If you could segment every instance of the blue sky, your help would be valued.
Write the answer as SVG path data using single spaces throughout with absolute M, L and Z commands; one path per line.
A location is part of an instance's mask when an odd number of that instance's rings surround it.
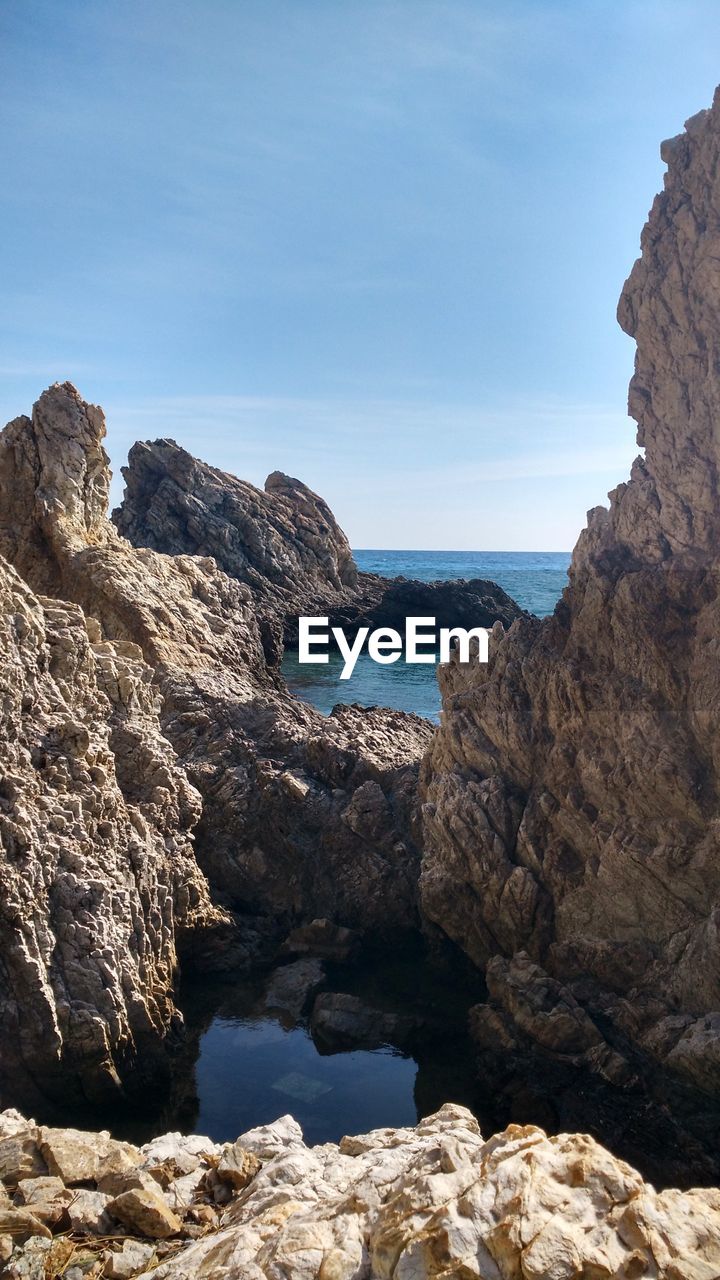
M 614 321 L 618 293 L 637 253 L 641 227 L 663 175 L 658 144 L 710 101 L 720 73 L 720 7 L 711 0 L 260 0 L 0 0 L 1 215 L 0 412 L 3 421 L 29 408 L 45 384 L 67 377 L 108 412 L 108 445 L 116 474 L 133 439 L 170 435 L 211 462 L 259 483 L 276 467 L 298 476 L 327 497 L 355 546 L 558 550 L 572 547 L 587 510 L 624 477 L 637 448 L 625 405 L 634 347 Z

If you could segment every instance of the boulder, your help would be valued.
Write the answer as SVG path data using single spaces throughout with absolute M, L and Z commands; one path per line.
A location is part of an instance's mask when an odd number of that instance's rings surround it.
M 0 1236 L 10 1236 L 15 1243 L 21 1243 L 31 1237 L 36 1236 L 51 1238 L 51 1233 L 45 1223 L 29 1209 L 22 1207 L 12 1207 L 8 1208 L 0 1208 Z
M 108 1211 L 111 1197 L 99 1191 L 86 1188 L 77 1188 L 72 1194 L 67 1209 L 71 1229 L 78 1234 L 108 1236 L 113 1230 L 113 1217 Z
M 160 1180 L 167 1183 L 177 1176 L 181 1177 L 194 1172 L 205 1165 L 207 1158 L 219 1158 L 222 1148 L 208 1138 L 197 1135 L 185 1135 L 173 1131 L 156 1138 L 141 1148 L 143 1162 L 142 1167 Z
M 260 1170 L 261 1164 L 259 1157 L 237 1141 L 224 1147 L 222 1156 L 216 1168 L 217 1177 L 223 1182 L 228 1183 L 234 1191 L 242 1190 L 248 1185 Z
M 327 919 L 318 918 L 305 925 L 299 926 L 289 933 L 282 947 L 283 952 L 290 955 L 305 956 L 312 956 L 336 962 L 345 962 L 353 957 L 361 942 L 361 936 L 357 931 L 338 925 Z
M 407 1046 L 424 1025 L 417 1019 L 410 1016 L 385 1012 L 367 1005 L 359 998 L 351 994 L 326 992 L 317 997 L 312 1008 L 311 1027 L 313 1037 L 322 1048 L 331 1052 L 358 1048 L 373 1049 L 386 1045 Z
M 182 1230 L 182 1221 L 169 1207 L 159 1190 L 155 1192 L 142 1188 L 136 1188 L 124 1192 L 119 1196 L 109 1200 L 107 1207 L 108 1214 L 120 1221 L 131 1233 L 155 1239 L 165 1239 L 179 1234 Z
M 21 1180 L 18 1184 L 17 1197 L 22 1206 L 28 1208 L 34 1215 L 51 1228 L 57 1227 L 64 1217 L 75 1194 L 71 1189 L 66 1187 L 60 1178 L 53 1176 L 40 1176 Z
M 130 1280 L 145 1270 L 152 1261 L 155 1252 L 154 1245 L 137 1240 L 128 1239 L 123 1242 L 121 1247 L 115 1251 L 107 1250 L 104 1256 L 104 1268 L 103 1275 L 110 1280 Z
M 325 984 L 326 976 L 323 964 L 316 958 L 307 958 L 281 966 L 273 972 L 266 986 L 263 1003 L 266 1009 L 277 1010 L 289 1014 L 293 1020 L 297 1020 L 306 1010 L 313 997 Z

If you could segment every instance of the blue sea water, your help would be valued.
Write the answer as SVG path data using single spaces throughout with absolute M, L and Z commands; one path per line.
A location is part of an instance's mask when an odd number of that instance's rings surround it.
M 481 552 L 382 550 L 356 550 L 353 554 L 360 570 L 391 578 L 399 576 L 426 581 L 483 578 L 497 582 L 524 610 L 545 617 L 552 612 L 566 584 L 570 552 Z M 414 712 L 432 720 L 438 720 L 440 704 L 435 667 L 431 665 L 408 665 L 401 660 L 391 665 L 381 666 L 362 653 L 349 680 L 340 679 L 343 663 L 340 655 L 332 652 L 328 664 L 299 664 L 296 652 L 288 651 L 283 660 L 283 672 L 290 688 L 327 715 L 337 703 L 356 703 L 363 706 L 381 705 Z

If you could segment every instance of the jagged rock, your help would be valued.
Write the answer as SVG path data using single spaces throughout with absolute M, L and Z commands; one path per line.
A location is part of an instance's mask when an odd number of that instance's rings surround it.
M 302 1130 L 292 1116 L 285 1115 L 270 1124 L 259 1126 L 242 1134 L 237 1140 L 244 1149 L 254 1153 L 262 1160 L 268 1160 L 302 1145 Z
M 170 439 L 134 444 L 123 472 L 126 488 L 122 506 L 112 514 L 115 524 L 133 545 L 176 555 L 212 556 L 226 573 L 251 587 L 259 608 L 261 634 L 266 658 L 275 665 L 282 655 L 283 614 L 294 609 L 300 590 L 309 607 L 313 600 L 338 601 L 357 584 L 358 575 L 348 543 L 326 503 L 299 481 L 275 471 L 266 481 L 265 491 L 197 460 Z
M 391 580 L 358 572 L 346 538 L 325 502 L 299 481 L 276 472 L 268 477 L 264 492 L 191 456 L 171 439 L 134 444 L 123 472 L 126 488 L 122 506 L 112 513 L 116 526 L 136 547 L 149 547 L 165 553 L 212 556 L 228 575 L 251 586 L 259 610 L 266 655 L 275 663 L 282 654 L 282 638 L 297 639 L 297 615 L 326 616 L 352 633 L 361 625 L 392 627 L 403 631 L 407 616 L 436 616 L 438 626 L 489 626 L 497 619 L 508 625 L 522 612 L 498 585 L 483 580 L 423 583 L 402 578 Z
M 328 719 L 286 693 L 268 670 L 250 589 L 204 558 L 132 548 L 105 517 L 109 481 L 102 412 L 64 383 L 41 395 L 30 418 L 16 418 L 0 435 L 0 763 L 4 772 L 0 790 L 0 958 L 8 978 L 0 994 L 3 1078 L 14 1094 L 75 1094 L 100 1104 L 128 1089 L 163 1088 L 162 1045 L 180 1026 L 172 998 L 179 959 L 232 967 L 272 949 L 291 925 L 322 915 L 346 924 L 390 931 L 416 922 L 419 856 L 412 808 L 419 760 L 433 730 L 424 720 L 397 712 L 343 708 Z M 370 781 L 383 792 L 389 818 L 383 829 L 356 834 L 342 818 L 355 790 Z M 212 905 L 204 871 L 224 901 L 255 917 L 246 929 Z M 336 552 L 338 579 L 353 575 Z M 311 499 L 298 490 L 292 501 L 298 509 Z
M 155 1253 L 154 1245 L 135 1240 L 128 1239 L 122 1242 L 121 1248 L 115 1251 L 106 1251 L 104 1258 L 104 1275 L 110 1280 L 130 1280 L 141 1272 L 151 1261 Z
M 199 1167 L 192 1172 L 175 1179 L 165 1188 L 164 1197 L 170 1208 L 181 1217 L 184 1216 L 198 1194 L 202 1193 L 208 1177 L 215 1172 L 211 1165 L 210 1169 Z
M 653 1036 L 653 1027 L 680 1013 L 699 1019 L 720 1009 L 720 874 L 716 796 L 720 782 L 720 704 L 716 639 L 720 628 L 720 450 L 717 433 L 720 393 L 712 356 L 720 321 L 716 222 L 720 213 L 720 97 L 711 110 L 689 120 L 684 134 L 663 150 L 670 168 L 642 235 L 642 253 L 624 289 L 618 312 L 621 326 L 638 341 L 629 405 L 645 455 L 635 460 L 629 482 L 612 491 L 609 507 L 592 510 L 573 556 L 569 586 L 551 619 L 520 619 L 506 632 L 494 627 L 488 667 L 442 667 L 443 720 L 423 766 L 424 852 L 421 882 L 423 910 L 482 967 L 493 956 L 526 952 L 562 982 L 589 975 L 608 992 L 630 997 L 632 1020 L 616 999 L 614 1011 L 635 1043 L 664 1052 L 666 1065 L 711 1091 L 718 1090 L 716 1019 L 677 1035 L 680 1047 L 668 1051 L 668 1036 Z
M 467 1280 L 516 1276 L 536 1280 L 563 1280 L 582 1275 L 633 1276 L 652 1275 L 661 1280 L 713 1280 L 720 1266 L 720 1198 L 716 1191 L 654 1192 L 631 1167 L 613 1158 L 589 1137 L 570 1134 L 548 1139 L 538 1128 L 515 1126 L 485 1142 L 473 1118 L 461 1107 L 447 1106 L 412 1129 L 386 1129 L 340 1144 L 308 1149 L 298 1138 L 272 1155 L 240 1200 L 227 1208 L 218 1230 L 184 1249 L 151 1273 L 158 1280 L 218 1280 L 223 1276 L 260 1280 L 284 1274 L 290 1280 L 347 1280 L 359 1276 L 462 1276 Z
M 37 1142 L 38 1132 L 35 1126 L 29 1125 L 23 1130 L 0 1138 L 0 1181 L 9 1186 L 14 1187 L 25 1177 L 47 1172 L 47 1168 L 42 1158 Z
M 182 1224 L 177 1215 L 171 1210 L 160 1192 L 142 1188 L 133 1188 L 110 1200 L 107 1205 L 108 1213 L 118 1220 L 133 1233 L 155 1239 L 166 1239 L 181 1232 Z
M 154 1177 L 148 1169 L 140 1168 L 127 1169 L 129 1170 L 100 1173 L 95 1179 L 98 1189 L 110 1197 L 114 1198 L 131 1189 L 143 1189 L 157 1192 L 159 1178 Z
M 100 1180 L 106 1175 L 134 1169 L 140 1158 L 139 1149 L 111 1138 L 109 1132 L 104 1131 L 99 1134 L 81 1130 L 42 1127 L 39 1132 L 38 1145 L 51 1175 L 61 1179 L 68 1186 Z
M 141 660 L 111 655 L 107 644 L 98 661 L 85 618 L 77 606 L 37 598 L 0 557 L 0 762 L 0 886 L 1 954 L 6 979 L 0 990 L 0 1024 L 3 1041 L 0 1077 L 17 1092 L 67 1090 L 68 1076 L 78 1073 L 86 1095 L 100 1099 L 116 1091 L 118 1059 L 130 1060 L 141 1044 L 150 1055 L 151 1039 L 165 1035 L 173 1015 L 169 994 L 176 966 L 178 933 L 223 918 L 210 905 L 206 886 L 194 858 L 188 832 L 199 814 L 200 799 L 176 765 L 169 745 L 160 734 L 149 670 Z M 123 698 L 114 704 L 105 673 L 122 669 Z
M 220 1180 L 229 1183 L 234 1190 L 244 1189 L 256 1175 L 261 1167 L 261 1162 L 255 1154 L 244 1147 L 241 1142 L 237 1141 L 233 1144 L 226 1145 L 216 1171 Z
M 359 1275 L 388 1280 L 393 1276 L 461 1276 L 466 1280 L 508 1277 L 565 1280 L 582 1276 L 653 1277 L 657 1280 L 715 1280 L 720 1266 L 720 1194 L 717 1190 L 655 1191 L 628 1165 L 616 1159 L 587 1135 L 563 1134 L 549 1138 L 537 1127 L 513 1125 L 486 1141 L 468 1110 L 449 1104 L 413 1128 L 377 1130 L 313 1148 L 305 1147 L 299 1125 L 289 1116 L 252 1131 L 220 1150 L 207 1138 L 170 1135 L 156 1140 L 149 1157 L 206 1153 L 207 1169 L 222 1175 L 227 1192 L 223 1211 L 193 1199 L 209 1195 L 201 1166 L 181 1179 L 190 1182 L 174 1213 L 160 1191 L 128 1191 L 106 1205 L 107 1197 L 85 1188 L 72 1192 L 76 1208 L 73 1237 L 50 1238 L 50 1231 L 23 1208 L 0 1212 L 0 1233 L 14 1242 L 1 1275 L 13 1280 L 59 1274 L 104 1275 L 122 1280 L 139 1274 L 159 1280 L 274 1280 L 356 1280 Z M 127 1239 L 119 1247 L 102 1247 L 96 1235 L 107 1212 L 145 1240 Z
M 207 1156 L 219 1158 L 222 1147 L 208 1139 L 197 1135 L 185 1135 L 174 1132 L 160 1136 L 144 1146 L 141 1150 L 143 1158 L 143 1168 L 166 1182 L 177 1176 L 181 1177 L 194 1172 L 204 1164 Z
M 673 1069 L 705 1091 L 714 1094 L 720 1093 L 720 1012 L 696 1020 L 689 1025 L 665 1056 L 665 1062 Z
M 72 1194 L 67 1209 L 71 1229 L 78 1234 L 104 1236 L 111 1233 L 113 1228 L 113 1221 L 108 1209 L 112 1198 L 100 1191 L 84 1188 L 78 1188 Z
M 279 1010 L 288 1014 L 295 1020 L 305 1012 L 311 999 L 324 984 L 326 980 L 325 970 L 320 960 L 311 957 L 299 960 L 282 966 L 274 971 L 265 989 L 263 1002 L 265 1008 Z
M 578 1054 L 603 1042 L 602 1034 L 568 989 L 550 977 L 524 953 L 520 952 L 509 962 L 497 955 L 488 963 L 486 975 L 489 993 L 508 1014 L 519 1030 L 545 1049 L 566 1054 Z
M 23 1207 L 12 1207 L 8 1208 L 0 1208 L 0 1236 L 8 1234 L 15 1242 L 20 1243 L 34 1236 L 50 1238 L 51 1232 L 41 1219 L 28 1209 Z
M 22 1179 L 18 1184 L 17 1198 L 23 1207 L 27 1208 L 41 1221 L 51 1228 L 56 1227 L 63 1218 L 68 1207 L 74 1196 L 74 1192 L 65 1186 L 61 1178 L 53 1176 L 38 1176 L 40 1177 Z

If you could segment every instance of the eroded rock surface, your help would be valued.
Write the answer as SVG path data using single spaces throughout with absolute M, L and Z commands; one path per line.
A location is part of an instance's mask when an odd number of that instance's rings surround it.
M 590 977 L 606 1024 L 707 1091 L 718 1090 L 720 864 L 716 802 L 720 785 L 720 573 L 720 447 L 717 434 L 720 394 L 714 354 L 720 329 L 720 99 L 688 122 L 685 133 L 662 147 L 669 171 L 642 236 L 642 254 L 623 290 L 619 322 L 638 342 L 629 405 L 646 455 L 635 460 L 630 480 L 610 494 L 610 507 L 593 510 L 573 556 L 569 587 L 551 619 L 519 619 L 506 634 L 495 627 L 489 666 L 467 673 L 454 664 L 443 673 L 444 721 L 426 760 L 423 785 L 425 846 L 422 876 L 423 909 L 482 967 L 492 956 L 525 952 L 561 982 Z
M 289 694 L 268 666 L 251 588 L 222 571 L 213 559 L 132 547 L 107 519 L 108 468 L 102 410 L 85 402 L 71 384 L 58 384 L 42 394 L 30 417 L 18 417 L 0 435 L 0 686 L 4 703 L 0 739 L 0 869 L 6 925 L 0 937 L 2 1066 L 3 1078 L 51 1088 L 54 1077 L 79 1077 L 85 1095 L 100 1102 L 142 1058 L 149 1071 L 151 1050 L 177 1023 L 172 999 L 179 949 L 206 967 L 251 960 L 295 926 L 323 916 L 334 925 L 389 931 L 416 923 L 419 862 L 413 810 L 419 759 L 433 731 L 428 722 L 401 712 L 344 707 L 327 718 Z M 351 573 L 337 550 L 338 580 Z M 244 915 L 241 927 L 227 915 L 226 907 Z
M 100 640 L 99 628 L 76 605 L 35 595 L 7 562 L 0 557 L 0 1082 L 22 1085 L 34 1080 L 42 1091 L 64 1090 L 63 1079 L 77 1077 L 86 1096 L 99 1102 L 116 1090 L 120 1065 L 153 1071 L 153 1047 L 172 1027 L 174 1011 L 170 996 L 180 948 L 196 930 L 222 927 L 225 917 L 213 906 L 192 850 L 191 835 L 202 804 L 161 732 L 152 674 L 136 645 Z
M 283 641 L 297 640 L 297 615 L 326 616 L 352 634 L 362 625 L 392 627 L 402 632 L 407 616 L 433 616 L 439 626 L 490 626 L 498 619 L 508 626 L 522 611 L 497 584 L 482 580 L 425 583 L 401 578 L 390 580 L 357 571 L 346 537 L 325 502 L 299 481 L 276 472 L 269 476 L 264 491 L 194 458 L 171 439 L 134 444 L 123 472 L 127 487 L 122 504 L 112 515 L 117 528 L 135 545 L 173 554 L 211 555 L 228 575 L 252 587 L 266 654 L 273 663 L 281 658 Z
M 98 1274 L 113 1277 L 152 1276 L 159 1280 L 387 1280 L 405 1275 L 427 1280 L 462 1276 L 464 1280 L 575 1280 L 591 1276 L 619 1280 L 716 1280 L 720 1267 L 720 1193 L 716 1190 L 654 1191 L 631 1166 L 617 1160 L 585 1134 L 563 1134 L 549 1139 L 539 1128 L 515 1126 L 485 1141 L 474 1118 L 463 1107 L 447 1105 L 411 1129 L 385 1129 L 312 1148 L 305 1147 L 300 1129 L 290 1116 L 252 1131 L 221 1148 L 206 1139 L 170 1135 L 134 1152 L 138 1166 L 152 1182 L 148 1189 L 131 1189 L 112 1200 L 88 1186 L 76 1199 L 88 1215 L 87 1226 L 76 1226 L 71 1245 Z M 62 1219 L 50 1229 L 24 1207 L 13 1204 L 19 1198 L 9 1182 L 9 1208 L 0 1209 L 0 1230 L 13 1230 L 1 1275 L 5 1280 L 26 1276 L 36 1258 L 39 1276 L 69 1257 Z M 97 1240 L 91 1206 L 108 1216 L 111 1240 Z M 194 1168 L 184 1174 L 188 1156 Z M 42 1205 L 41 1190 L 32 1205 Z

